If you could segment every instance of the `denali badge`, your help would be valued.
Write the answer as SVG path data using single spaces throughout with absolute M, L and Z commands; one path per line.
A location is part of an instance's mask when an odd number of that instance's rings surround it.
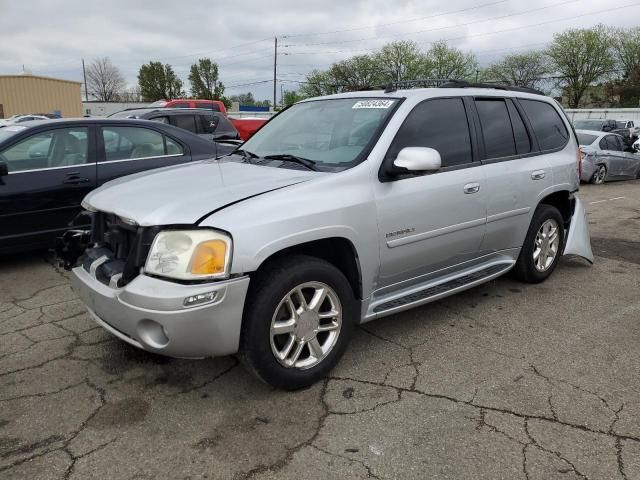
M 385 237 L 388 239 L 388 238 L 392 238 L 415 232 L 415 228 L 411 227 L 412 228 L 408 228 L 391 232 L 386 233 Z

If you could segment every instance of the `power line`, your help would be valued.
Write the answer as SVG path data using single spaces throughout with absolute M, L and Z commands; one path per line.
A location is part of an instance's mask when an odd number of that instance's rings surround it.
M 291 38 L 305 36 L 315 36 L 349 32 L 363 30 L 373 28 L 377 28 L 423 20 L 429 19 L 452 14 L 465 12 L 503 3 L 504 3 L 508 0 L 500 0 L 454 11 L 444 12 L 423 17 L 416 18 L 387 23 L 347 29 L 312 33 L 304 33 L 285 35 L 281 35 L 281 38 Z
M 457 27 L 462 27 L 495 20 L 499 20 L 512 17 L 556 7 L 571 3 L 575 3 L 584 0 L 567 0 L 555 4 L 503 15 L 490 17 L 488 18 L 447 26 L 427 29 L 409 33 L 405 33 L 385 36 L 385 38 L 396 37 L 405 37 L 410 36 Z M 380 38 L 378 35 L 374 37 L 368 37 L 364 38 L 329 42 L 324 42 L 301 44 L 285 45 L 290 47 L 297 46 L 311 46 L 328 45 L 352 43 L 369 40 L 376 40 Z

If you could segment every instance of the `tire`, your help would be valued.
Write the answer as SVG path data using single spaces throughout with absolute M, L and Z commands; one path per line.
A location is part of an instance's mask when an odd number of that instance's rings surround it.
M 592 176 L 590 180 L 590 183 L 600 185 L 600 184 L 604 184 L 607 172 L 606 166 L 604 165 L 598 165 L 596 170 Z
M 359 315 L 359 305 L 349 282 L 341 271 L 327 261 L 304 255 L 292 255 L 272 262 L 259 270 L 251 281 L 244 313 L 240 347 L 240 353 L 244 362 L 259 379 L 277 388 L 293 390 L 309 386 L 325 376 L 337 363 L 346 350 Z M 314 294 L 323 299 L 321 291 L 327 292 L 324 298 L 312 312 Z M 299 290 L 305 299 L 304 306 L 300 299 Z M 285 333 L 274 333 L 274 327 Z M 327 318 L 318 318 L 318 314 L 323 314 Z M 316 355 L 312 354 L 312 345 L 315 349 Z M 326 328 L 319 333 L 317 328 Z M 330 316 L 337 311 L 339 315 Z
M 560 212 L 556 207 L 550 205 L 542 204 L 536 208 L 522 248 L 514 269 L 514 276 L 521 281 L 529 283 L 539 283 L 548 278 L 556 267 L 560 257 L 565 237 L 564 221 Z M 556 226 L 556 239 L 552 242 L 545 245 L 543 227 L 547 225 Z M 550 257 L 544 257 L 545 252 L 552 253 L 556 250 L 550 262 Z M 547 231 L 547 238 L 551 231 Z M 538 237 L 539 232 L 543 238 Z M 539 242 L 543 244 L 539 248 Z M 537 257 L 533 256 L 537 253 Z

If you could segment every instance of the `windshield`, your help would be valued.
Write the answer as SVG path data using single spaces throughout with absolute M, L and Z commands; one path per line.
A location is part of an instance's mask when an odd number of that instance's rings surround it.
M 591 145 L 598 137 L 597 135 L 592 135 L 580 133 L 577 133 L 577 137 L 580 145 L 585 146 Z
M 600 131 L 602 127 L 602 120 L 577 120 L 574 124 L 576 129 L 589 130 L 593 130 Z
M 399 99 L 353 98 L 341 99 L 319 100 L 299 103 L 294 105 L 271 120 L 243 145 L 241 149 L 261 157 L 276 155 L 292 155 L 310 160 L 321 170 L 336 171 L 352 167 L 360 161 L 360 155 L 393 110 Z
M 28 127 L 22 126 L 7 126 L 9 127 L 0 128 L 0 143 L 4 141 L 23 130 L 27 128 Z

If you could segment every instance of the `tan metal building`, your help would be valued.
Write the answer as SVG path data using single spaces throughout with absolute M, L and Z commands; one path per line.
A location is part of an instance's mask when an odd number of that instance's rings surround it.
M 81 82 L 30 75 L 0 75 L 0 118 L 5 118 L 15 114 L 41 114 L 45 113 L 59 115 L 63 117 L 77 117 L 82 116 L 81 87 Z

